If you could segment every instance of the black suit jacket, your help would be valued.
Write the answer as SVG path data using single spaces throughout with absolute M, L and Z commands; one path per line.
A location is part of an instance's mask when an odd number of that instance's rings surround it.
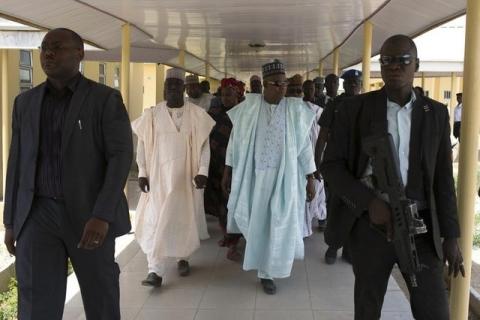
M 440 103 L 423 96 L 417 95 L 412 112 L 408 180 L 407 190 L 412 190 L 416 193 L 423 193 L 430 209 L 431 217 L 432 233 L 437 254 L 442 259 L 443 253 L 441 242 L 441 238 L 455 238 L 460 236 L 456 204 L 456 199 L 452 169 L 452 161 L 448 110 Z M 321 171 L 333 192 L 341 198 L 350 210 L 341 212 L 359 217 L 366 211 L 370 202 L 375 196 L 372 191 L 363 185 L 359 180 L 362 176 L 368 164 L 369 158 L 362 150 L 362 139 L 373 134 L 384 134 L 388 132 L 387 116 L 387 98 L 384 89 L 345 99 L 337 109 L 333 130 L 327 145 Z M 417 185 L 422 185 L 424 190 L 414 190 Z
M 123 191 L 132 161 L 133 148 L 130 121 L 119 92 L 113 89 L 87 79 L 81 76 L 74 92 L 66 115 L 62 138 L 62 172 L 63 194 L 67 212 L 71 223 L 79 238 L 88 219 L 95 217 L 108 221 L 112 232 L 116 235 L 126 234 L 131 228 L 127 201 Z M 39 146 L 39 137 L 41 108 L 46 86 L 45 82 L 32 89 L 17 96 L 14 103 L 12 119 L 12 138 L 8 162 L 4 212 L 4 225 L 12 227 L 17 239 L 27 218 L 34 198 L 36 169 Z

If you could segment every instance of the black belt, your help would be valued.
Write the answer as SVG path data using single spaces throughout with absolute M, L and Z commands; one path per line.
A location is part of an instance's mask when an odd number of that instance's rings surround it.
M 54 201 L 64 202 L 64 198 L 63 197 L 51 196 L 37 195 L 36 193 L 35 198 L 45 199 L 56 200 Z

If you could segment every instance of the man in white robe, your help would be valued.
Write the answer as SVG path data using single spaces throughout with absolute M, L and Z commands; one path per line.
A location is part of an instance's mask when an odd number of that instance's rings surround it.
M 315 89 L 313 81 L 309 80 L 303 82 L 303 77 L 299 74 L 297 74 L 288 79 L 288 84 L 286 96 L 303 100 L 303 106 L 315 113 L 315 120 L 312 124 L 310 131 L 309 137 L 312 144 L 312 149 L 314 150 L 320 130 L 318 122 L 322 113 L 323 109 L 310 101 L 314 100 Z M 314 217 L 320 221 L 326 221 L 326 199 L 323 180 L 322 182 L 321 177 L 316 171 L 314 181 L 316 194 L 313 200 L 305 202 L 305 211 L 303 229 L 303 238 L 308 237 L 312 235 L 312 224 Z
M 306 209 L 304 229 L 304 237 L 308 237 L 312 235 L 312 222 L 314 218 L 318 219 L 320 221 L 326 221 L 327 216 L 326 201 L 324 182 L 320 174 L 317 169 L 315 184 L 316 193 L 314 198 L 311 202 L 306 202 Z M 315 113 L 315 120 L 311 128 L 309 136 L 314 151 L 321 127 L 318 123 L 324 109 L 312 102 L 314 99 L 315 87 L 312 80 L 306 80 L 302 85 L 302 90 L 304 95 L 303 99 L 306 106 Z
M 284 98 L 287 84 L 284 66 L 279 60 L 263 65 L 264 94 L 247 94 L 245 100 L 228 112 L 233 124 L 226 156 L 226 166 L 222 186 L 229 195 L 227 231 L 234 233 L 242 233 L 246 240 L 245 256 L 243 266 L 244 270 L 257 270 L 264 292 L 273 295 L 277 289 L 272 279 L 289 277 L 294 259 L 302 259 L 304 255 L 303 236 L 303 224 L 305 212 L 305 199 L 312 200 L 315 194 L 313 174 L 316 170 L 309 135 L 315 114 L 306 108 L 301 99 L 291 98 Z
M 200 240 L 208 238 L 203 202 L 203 190 L 207 181 L 210 154 L 208 137 L 215 122 L 203 109 L 189 102 L 184 103 L 184 71 L 174 68 L 167 71 L 164 91 L 166 100 L 145 111 L 142 116 L 132 123 L 134 133 L 138 136 L 137 159 L 139 170 L 139 185 L 142 191 L 136 214 L 136 239 L 147 257 L 149 272 L 142 285 L 160 287 L 164 275 L 168 258 L 176 258 L 179 274 L 186 277 L 189 273 L 188 257 L 200 246 Z
M 190 75 L 186 77 L 186 90 L 188 97 L 187 101 L 199 106 L 208 112 L 210 108 L 211 104 L 211 100 L 214 98 L 212 94 L 203 92 L 202 88 L 199 82 L 199 79 L 197 75 Z

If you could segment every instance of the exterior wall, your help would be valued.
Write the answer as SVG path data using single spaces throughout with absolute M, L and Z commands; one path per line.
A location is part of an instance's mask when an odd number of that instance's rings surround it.
M 83 75 L 87 78 L 98 82 L 99 78 L 99 62 L 87 61 L 83 61 Z
M 162 101 L 164 101 L 164 85 L 166 74 L 166 69 L 165 65 L 159 64 L 157 64 L 156 71 L 156 103 L 158 103 Z
M 46 80 L 46 76 L 41 67 L 40 58 L 40 54 L 39 50 L 32 50 L 33 74 L 33 85 L 35 86 L 45 81 Z
M 120 63 L 112 62 L 107 62 L 106 65 L 106 84 L 111 87 L 120 90 L 120 84 L 119 80 L 116 87 L 114 82 L 115 78 L 115 73 L 117 68 L 120 68 Z M 117 74 L 120 74 L 120 70 L 119 73 Z
M 210 81 L 210 93 L 215 93 L 220 85 L 220 81 L 216 79 L 211 78 Z
M 144 80 L 143 78 L 144 83 L 143 88 L 144 86 L 144 91 L 142 111 L 146 108 L 156 105 L 156 98 L 157 92 L 156 88 L 157 84 L 157 65 L 149 63 L 150 64 L 144 64 Z

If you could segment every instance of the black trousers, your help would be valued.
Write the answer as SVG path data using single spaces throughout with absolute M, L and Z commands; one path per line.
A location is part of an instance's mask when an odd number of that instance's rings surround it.
M 113 320 L 120 319 L 119 296 L 119 268 L 114 259 L 115 241 L 114 235 L 108 235 L 101 247 L 94 250 L 77 249 L 79 238 L 72 228 L 63 202 L 46 198 L 35 198 L 29 217 L 17 241 L 16 254 L 16 271 L 18 283 L 18 320 L 62 320 L 65 300 L 67 279 L 67 258 L 71 259 L 80 287 L 87 320 Z
M 355 276 L 355 287 L 354 291 L 355 307 L 355 320 L 369 320 L 380 319 L 383 302 L 392 269 L 397 260 L 393 244 L 386 241 L 384 236 L 371 228 L 368 218 L 364 216 L 356 222 L 351 234 L 350 241 L 353 269 Z M 436 254 L 431 236 L 428 234 L 417 237 L 416 244 L 420 261 L 425 267 L 417 276 L 418 287 L 412 288 L 408 278 L 404 273 L 410 295 L 411 308 L 414 318 L 418 320 L 449 320 L 449 314 L 447 294 L 445 284 L 443 280 L 443 263 Z
M 348 245 L 348 241 L 351 231 L 356 219 L 355 217 L 340 198 L 333 194 L 331 194 L 327 200 L 327 224 L 326 229 L 324 232 L 324 237 L 325 241 L 328 246 L 337 250 Z

